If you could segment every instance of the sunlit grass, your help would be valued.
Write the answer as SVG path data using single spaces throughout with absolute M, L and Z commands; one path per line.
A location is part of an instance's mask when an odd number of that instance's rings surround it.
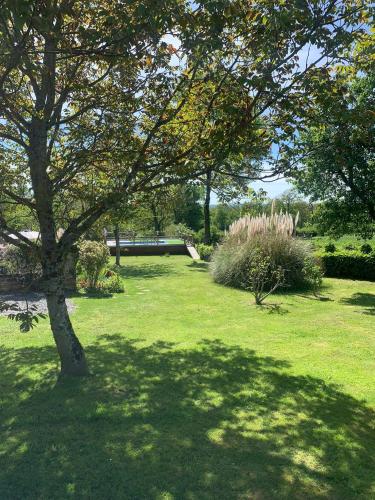
M 0 498 L 190 499 L 307 498 L 375 498 L 375 355 L 375 283 L 326 279 L 323 294 L 327 300 L 321 301 L 309 295 L 284 294 L 269 298 L 268 307 L 258 308 L 252 305 L 250 294 L 213 284 L 204 263 L 195 263 L 185 256 L 165 257 L 128 257 L 123 258 L 126 293 L 106 298 L 73 297 L 76 309 L 72 317 L 77 333 L 85 346 L 93 375 L 87 379 L 67 381 L 56 385 L 57 358 L 47 321 L 30 334 L 22 334 L 6 319 L 0 318 Z

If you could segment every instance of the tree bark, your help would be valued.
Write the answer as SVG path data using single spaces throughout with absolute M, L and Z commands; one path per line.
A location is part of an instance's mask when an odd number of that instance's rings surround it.
M 150 206 L 153 217 L 153 223 L 155 232 L 157 235 L 160 231 L 161 227 L 161 223 L 158 217 L 157 210 L 157 209 L 154 203 L 153 202 Z
M 82 376 L 88 374 L 88 368 L 83 348 L 74 332 L 69 316 L 65 299 L 64 291 L 61 285 L 55 289 L 46 292 L 46 296 L 49 315 L 51 327 L 59 355 L 61 366 L 60 372 L 61 376 Z
M 119 226 L 120 225 L 116 224 L 114 229 L 115 243 L 116 262 L 116 266 L 121 266 L 121 252 L 120 241 Z
M 211 244 L 211 230 L 210 209 L 211 187 L 212 173 L 209 169 L 206 174 L 205 187 L 204 213 L 204 244 Z
M 32 119 L 30 129 L 30 145 L 28 153 L 28 160 L 35 201 L 36 211 L 40 229 L 41 241 L 42 285 L 46 296 L 51 328 L 61 362 L 61 375 L 70 375 L 75 376 L 88 374 L 88 369 L 83 348 L 75 334 L 70 320 L 66 304 L 63 283 L 63 266 L 64 256 L 56 241 L 56 231 L 53 208 L 53 195 L 52 184 L 48 174 L 48 168 L 49 162 L 47 150 L 47 120 L 35 115 Z M 43 99 L 37 99 L 37 106 L 43 106 Z

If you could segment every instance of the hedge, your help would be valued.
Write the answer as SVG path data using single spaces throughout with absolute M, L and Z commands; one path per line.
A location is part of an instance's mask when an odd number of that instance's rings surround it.
M 344 278 L 371 281 L 375 281 L 375 253 L 368 254 L 364 254 L 358 251 L 338 251 L 335 253 L 320 253 L 316 254 L 327 277 Z

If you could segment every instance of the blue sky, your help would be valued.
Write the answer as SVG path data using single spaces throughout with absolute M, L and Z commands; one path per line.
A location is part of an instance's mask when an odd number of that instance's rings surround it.
M 274 198 L 279 196 L 287 190 L 292 188 L 292 185 L 284 179 L 279 179 L 272 182 L 257 181 L 249 184 L 251 187 L 257 191 L 262 188 L 267 193 L 270 198 Z M 218 200 L 216 194 L 212 192 L 211 200 L 211 204 L 214 205 L 218 203 Z
M 280 195 L 287 190 L 292 188 L 292 185 L 284 179 L 279 179 L 272 182 L 257 181 L 250 184 L 253 189 L 258 190 L 261 188 L 267 192 L 269 197 L 273 198 Z

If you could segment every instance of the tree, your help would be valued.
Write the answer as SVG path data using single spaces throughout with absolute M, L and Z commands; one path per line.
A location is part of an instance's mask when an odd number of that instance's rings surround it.
M 40 259 L 51 327 L 61 362 L 61 373 L 65 375 L 85 375 L 88 369 L 84 351 L 73 329 L 67 310 L 61 275 L 64 260 L 72 245 L 106 213 L 140 193 L 197 178 L 204 173 L 203 164 L 211 159 L 217 166 L 230 154 L 237 154 L 263 133 L 256 127 L 261 115 L 272 126 L 283 127 L 291 96 L 302 96 L 312 68 L 334 56 L 364 29 L 357 24 L 366 16 L 365 7 L 356 0 L 334 0 L 306 2 L 277 2 L 265 0 L 250 5 L 246 0 L 217 0 L 191 3 L 180 0 L 117 2 L 110 0 L 88 2 L 84 0 L 4 0 L 0 14 L 0 102 L 1 204 L 15 202 L 28 208 L 35 216 L 41 236 Z M 6 213 L 0 213 L 0 236 L 8 242 L 10 232 L 18 235 L 18 246 L 40 252 L 34 244 L 14 229 Z M 312 63 L 301 69 L 297 56 L 308 43 L 318 44 L 322 51 Z M 57 239 L 57 215 L 61 206 L 69 207 L 72 201 L 75 210 L 67 209 L 63 236 Z M 192 126 L 185 111 L 192 108 L 191 101 L 195 101 L 193 119 L 199 126 Z M 91 188 L 90 196 L 81 207 L 78 195 Z M 165 36 L 179 36 L 175 46 Z M 24 193 L 19 188 L 21 181 L 27 187 Z
M 375 213 L 375 116 L 373 111 L 375 103 L 375 79 L 373 74 L 350 77 L 339 73 L 327 82 L 326 91 L 317 97 L 315 112 L 305 119 L 306 129 L 297 140 L 291 155 L 292 162 L 297 162 L 297 167 L 291 169 L 290 173 L 300 191 L 310 196 L 311 200 L 323 202 L 317 211 L 315 218 L 323 229 L 339 235 L 350 231 L 367 237 L 374 231 Z
M 204 243 L 208 245 L 212 243 L 211 230 L 211 213 L 210 206 L 212 193 L 215 193 L 221 203 L 229 202 L 239 198 L 247 193 L 247 185 L 251 177 L 255 175 L 256 170 L 253 165 L 249 162 L 246 170 L 243 165 L 242 168 L 234 167 L 231 165 L 224 169 L 216 170 L 213 166 L 207 169 L 202 179 L 204 187 L 204 201 L 203 205 L 204 223 Z M 269 144 L 265 149 L 269 152 Z
M 256 306 L 257 305 L 261 305 L 266 298 L 284 284 L 285 280 L 285 271 L 281 266 L 277 266 L 272 262 L 270 257 L 258 251 L 254 253 L 249 269 L 248 283 L 247 287 L 254 296 Z
M 202 197 L 202 188 L 196 183 L 186 183 L 188 184 L 174 186 L 173 207 L 173 213 L 174 223 L 179 224 L 184 224 L 196 232 L 201 228 L 202 218 L 202 207 L 200 202 Z

